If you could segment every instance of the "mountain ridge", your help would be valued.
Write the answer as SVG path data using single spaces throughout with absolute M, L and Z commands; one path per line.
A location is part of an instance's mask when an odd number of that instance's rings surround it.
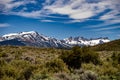
M 44 47 L 48 47 L 63 48 L 68 48 L 72 47 L 76 45 L 83 46 L 93 46 L 98 44 L 102 44 L 110 41 L 107 37 L 103 38 L 102 37 L 100 38 L 94 38 L 88 39 L 83 37 L 77 36 L 79 37 L 70 37 L 62 40 L 58 40 L 58 39 L 46 36 L 43 35 L 38 33 L 39 32 L 33 31 L 28 31 L 30 32 L 26 32 L 14 33 L 6 34 L 0 37 L 0 45 L 4 45 L 3 42 L 8 44 L 9 46 L 11 43 L 9 45 L 8 41 L 9 43 L 11 39 L 13 42 L 13 40 L 17 42 L 17 41 L 23 43 L 25 44 L 23 45 L 29 46 Z M 8 42 L 5 42 L 6 41 Z

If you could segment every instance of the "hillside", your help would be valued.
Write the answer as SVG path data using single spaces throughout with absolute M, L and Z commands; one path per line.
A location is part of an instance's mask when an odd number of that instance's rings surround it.
M 119 80 L 120 78 L 120 61 L 119 63 L 120 57 L 120 52 L 106 51 L 97 52 L 93 51 L 86 47 L 83 48 L 75 47 L 70 50 L 59 49 L 51 48 L 37 48 L 31 47 L 13 46 L 0 46 L 0 80 L 114 80 Z
M 111 51 L 120 51 L 120 39 L 117 40 L 116 40 L 106 43 L 97 45 L 92 47 L 92 49 L 99 51 L 104 51 L 102 50 Z

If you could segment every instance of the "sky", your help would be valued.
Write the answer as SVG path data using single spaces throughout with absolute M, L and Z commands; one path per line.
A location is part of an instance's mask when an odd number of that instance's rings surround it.
M 36 31 L 41 34 L 59 39 L 63 39 L 71 36 L 75 37 L 76 36 L 82 36 L 86 38 L 90 38 L 107 37 L 112 40 L 119 39 L 120 39 L 120 0 L 0 0 L 0 36 L 4 35 L 4 34 L 20 32 L 27 31 Z

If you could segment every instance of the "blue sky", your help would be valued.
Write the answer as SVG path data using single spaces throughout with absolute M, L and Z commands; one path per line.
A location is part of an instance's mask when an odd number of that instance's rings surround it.
M 10 33 L 26 31 L 36 31 L 40 33 L 48 36 L 53 37 L 60 39 L 63 39 L 72 36 L 82 36 L 88 38 L 108 37 L 112 40 L 120 38 L 120 0 L 0 0 L 0 36 L 5 34 Z

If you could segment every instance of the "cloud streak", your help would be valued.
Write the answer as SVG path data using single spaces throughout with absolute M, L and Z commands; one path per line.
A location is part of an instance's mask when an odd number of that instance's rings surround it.
M 40 22 L 55 22 L 57 21 L 49 20 L 40 20 Z
M 15 15 L 31 18 L 40 18 L 45 16 L 49 16 L 48 17 L 52 15 L 52 14 L 56 14 L 68 16 L 69 19 L 73 19 L 73 21 L 70 21 L 71 23 L 84 21 L 89 19 L 95 16 L 96 16 L 101 13 L 108 9 L 110 9 L 110 11 L 109 12 L 104 14 L 100 16 L 99 16 L 98 20 L 105 21 L 115 20 L 118 19 L 120 20 L 120 18 L 117 17 L 120 17 L 118 14 L 120 13 L 120 3 L 119 5 L 120 1 L 119 0 L 113 1 L 115 0 L 90 0 L 92 1 L 88 0 L 45 0 L 44 3 L 40 4 L 39 0 L 23 0 L 14 2 L 14 0 L 1 0 L 0 3 L 0 4 L 4 6 L 1 6 L 0 11 L 2 11 L 3 14 Z M 24 9 L 19 11 L 13 11 L 12 9 L 19 7 L 24 5 L 24 6 L 28 4 L 31 4 L 38 5 L 38 4 L 42 6 L 42 8 L 37 10 L 34 9 L 28 12 L 26 11 L 24 11 L 25 8 L 22 8 Z M 29 11 L 29 7 L 26 7 L 26 9 L 28 9 Z M 55 16 L 58 17 L 60 16 Z
M 107 27 L 105 28 L 93 29 L 96 31 L 101 31 L 108 30 L 119 29 L 120 27 L 120 26 L 115 26 L 111 27 Z
M 7 23 L 0 23 L 0 28 L 5 27 L 11 26 Z
M 85 0 L 79 0 L 73 1 L 75 0 L 69 0 L 68 4 L 67 1 L 65 5 L 63 2 L 65 0 L 57 0 L 51 5 L 47 5 L 43 8 L 48 10 L 51 11 L 51 14 L 55 14 L 68 15 L 70 19 L 71 18 L 75 20 L 82 20 L 90 18 L 97 15 L 98 14 L 108 9 L 111 9 L 110 13 L 104 15 L 100 17 L 100 20 L 107 20 L 111 17 L 112 19 L 115 18 L 115 14 L 116 16 L 119 12 L 117 8 L 115 7 L 119 5 L 119 0 L 115 0 L 117 1 L 115 2 L 112 0 L 102 0 L 96 3 L 94 3 L 95 0 L 91 0 L 94 1 L 91 3 L 92 2 L 88 2 Z M 51 3 L 50 1 L 49 3 Z
M 32 3 L 32 4 L 36 4 L 36 1 L 34 0 L 26 0 L 28 1 L 24 0 L 19 1 L 11 0 L 0 0 L 0 6 L 1 4 L 0 8 L 0 12 L 1 11 L 3 12 L 1 13 L 8 14 L 12 12 L 15 12 L 13 11 L 12 10 L 12 9 L 25 5 Z

